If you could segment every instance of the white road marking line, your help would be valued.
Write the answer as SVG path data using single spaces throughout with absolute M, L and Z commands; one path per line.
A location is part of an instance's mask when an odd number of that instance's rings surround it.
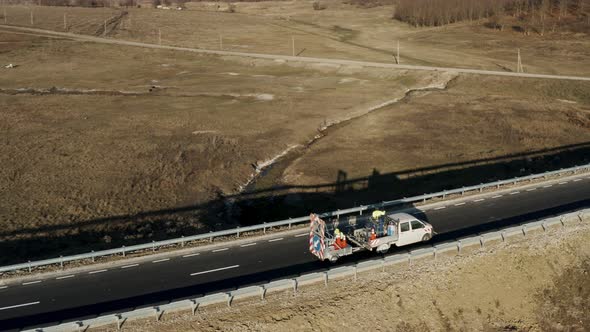
M 207 273 L 215 272 L 224 270 L 231 269 L 239 267 L 239 265 L 231 265 L 233 266 L 229 266 L 215 269 L 199 272 L 189 274 L 192 276 L 194 276 Z
M 502 195 L 497 195 L 495 196 L 491 197 L 493 198 L 499 198 L 504 196 Z
M 508 193 L 511 195 L 519 194 L 521 192 L 517 191 L 515 192 Z
M 184 258 L 196 256 L 200 255 L 200 253 L 191 253 L 193 254 L 189 254 L 182 256 Z
M 486 200 L 482 198 L 483 199 L 477 199 L 472 202 L 478 202 Z
M 282 240 L 285 238 L 276 238 L 278 239 L 273 239 L 267 241 L 269 242 L 273 242 Z
M 0 289 L 5 289 L 9 286 L 0 286 Z
M 258 243 L 248 243 L 250 244 L 246 244 L 239 246 L 242 247 L 246 247 L 255 245 Z
M 220 249 L 212 250 L 212 252 L 219 252 L 229 250 L 229 248 L 224 248 Z
M 454 204 L 454 206 L 460 206 L 465 204 L 467 203 L 464 202 L 460 203 Z
M 152 263 L 156 263 L 168 261 L 171 259 L 169 258 L 163 258 L 165 259 L 161 259 L 152 261 Z
M 105 269 L 101 270 L 93 271 L 89 272 L 89 274 L 93 274 L 100 273 L 108 271 L 107 269 Z
M 129 264 L 131 265 L 122 266 L 121 269 L 125 269 L 133 267 L 139 266 L 139 264 Z
M 308 233 L 302 233 L 304 234 L 300 234 L 293 236 L 296 237 L 300 237 L 308 235 Z
M 569 182 L 566 181 L 564 182 L 557 183 L 560 185 L 566 184 Z
M 547 185 L 543 186 L 543 188 L 548 188 L 554 186 L 552 185 Z
M 56 280 L 59 280 L 71 278 L 75 277 L 75 275 L 67 275 L 65 276 L 57 277 Z
M 31 302 L 22 304 L 14 305 L 5 307 L 1 307 L 0 310 L 4 310 L 16 308 L 20 307 L 29 306 L 33 305 L 38 304 L 41 302 L 39 301 L 34 301 L 36 302 Z
M 447 207 L 445 206 L 440 206 L 442 207 L 437 207 L 433 210 L 437 210 L 444 209 Z
M 577 182 L 583 180 L 581 179 L 574 179 L 573 182 Z
M 537 188 L 532 188 L 530 189 L 525 190 L 528 192 L 537 190 Z
M 23 285 L 27 285 L 41 283 L 41 280 L 37 280 L 38 281 L 25 282 L 21 284 Z

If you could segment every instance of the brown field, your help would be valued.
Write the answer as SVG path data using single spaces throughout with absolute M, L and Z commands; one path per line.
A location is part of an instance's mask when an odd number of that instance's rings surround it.
M 455 187 L 482 181 L 589 162 L 590 83 L 451 75 L 447 74 L 344 67 L 230 57 L 202 56 L 188 53 L 100 44 L 0 31 L 0 64 L 15 63 L 16 69 L 0 69 L 0 248 L 12 249 L 11 261 L 78 252 L 80 247 L 97 249 L 288 217 L 319 210 Z M 120 19 L 108 21 L 107 37 L 157 43 L 160 28 L 163 44 L 217 49 L 221 34 L 225 50 L 290 54 L 292 35 L 302 56 L 392 61 L 394 40 L 402 40 L 402 63 L 497 69 L 514 65 L 514 48 L 521 47 L 527 72 L 590 75 L 589 39 L 584 35 L 523 36 L 511 31 L 495 32 L 478 25 L 457 24 L 444 28 L 415 29 L 390 19 L 392 6 L 363 9 L 329 0 L 325 10 L 313 11 L 309 2 L 237 3 L 237 13 L 218 12 L 210 3 L 190 3 L 186 12 L 132 8 Z M 63 12 L 68 11 L 69 32 L 101 36 L 103 21 L 121 14 L 121 10 L 34 6 L 35 27 L 63 31 Z M 29 7 L 7 6 L 7 23 L 30 26 Z M 288 149 L 288 154 L 243 190 L 257 169 Z M 448 84 L 444 91 L 439 88 L 404 95 L 409 90 Z M 375 108 L 385 102 L 393 104 Z

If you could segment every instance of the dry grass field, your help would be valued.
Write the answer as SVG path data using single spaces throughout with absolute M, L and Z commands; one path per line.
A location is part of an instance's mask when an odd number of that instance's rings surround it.
M 15 63 L 16 69 L 0 69 L 0 248 L 12 248 L 13 260 L 77 252 L 81 246 L 95 249 L 222 228 L 241 223 L 252 223 L 367 201 L 412 194 L 588 161 L 590 85 L 586 83 L 498 78 L 331 66 L 233 57 L 202 56 L 188 53 L 82 42 L 0 30 L 0 64 Z M 441 65 L 496 69 L 514 64 L 514 48 L 522 47 L 526 71 L 534 72 L 590 75 L 588 36 L 572 35 L 525 38 L 508 30 L 500 34 L 475 25 L 457 24 L 444 28 L 415 29 L 390 19 L 393 6 L 362 9 L 331 0 L 324 11 L 314 11 L 309 2 L 291 1 L 236 4 L 236 13 L 219 12 L 212 3 L 189 3 L 187 10 L 34 7 L 34 27 L 63 31 L 63 14 L 67 12 L 68 32 L 93 35 L 104 34 L 103 20 L 108 20 L 107 37 L 158 43 L 158 28 L 164 44 L 218 49 L 221 34 L 225 50 L 291 54 L 291 36 L 295 37 L 297 53 L 306 56 L 392 61 L 394 40 L 402 40 L 402 63 Z M 30 7 L 6 6 L 8 24 L 30 26 Z M 267 190 L 261 195 L 244 195 L 243 189 L 259 167 L 288 149 L 286 156 L 259 177 L 246 191 Z M 234 198 L 246 201 L 230 214 L 226 212 Z M 458 164 L 459 173 L 449 174 L 447 164 Z M 494 167 L 480 168 L 477 160 L 488 160 Z M 347 192 L 342 199 L 333 200 L 334 191 Z M 404 97 L 408 89 L 429 89 Z M 285 196 L 276 187 L 290 185 Z M 317 195 L 300 195 L 304 190 L 321 193 Z
M 310 1 L 273 1 L 236 3 L 236 12 L 232 13 L 217 9 L 219 4 L 214 2 L 188 3 L 187 10 L 162 10 L 143 8 L 101 9 L 7 6 L 8 24 L 30 26 L 30 9 L 36 14 L 35 27 L 64 31 L 63 20 L 64 12 L 72 24 L 64 30 L 77 33 L 99 35 L 103 33 L 102 22 L 110 18 L 106 36 L 157 44 L 161 40 L 161 44 L 212 49 L 219 49 L 221 36 L 224 50 L 292 55 L 292 38 L 295 38 L 295 53 L 302 56 L 369 60 L 393 63 L 396 44 L 400 40 L 402 64 L 410 64 L 475 68 L 505 71 L 516 71 L 517 48 L 521 49 L 525 72 L 571 75 L 590 75 L 590 58 L 588 54 L 590 39 L 586 33 L 571 33 L 559 31 L 542 36 L 534 34 L 527 36 L 510 28 L 502 32 L 485 27 L 485 21 L 469 23 L 458 23 L 442 27 L 414 29 L 406 24 L 391 19 L 394 10 L 393 6 L 362 8 L 335 0 L 321 1 L 328 8 L 320 11 L 313 10 Z

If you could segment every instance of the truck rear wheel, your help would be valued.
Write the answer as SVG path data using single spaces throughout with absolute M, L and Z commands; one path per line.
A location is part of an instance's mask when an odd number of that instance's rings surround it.
M 425 234 L 422 239 L 422 242 L 426 242 L 430 240 L 431 239 L 431 235 L 429 234 Z
M 339 257 L 336 255 L 332 256 L 330 256 L 329 261 L 332 263 L 336 263 Z

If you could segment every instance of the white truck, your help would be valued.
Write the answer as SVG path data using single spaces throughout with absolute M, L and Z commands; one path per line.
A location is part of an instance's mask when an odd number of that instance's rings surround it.
M 375 251 L 381 253 L 385 253 L 394 245 L 399 247 L 410 244 L 429 241 L 435 233 L 432 226 L 428 223 L 406 213 L 398 213 L 387 215 L 383 212 L 378 218 L 370 218 L 361 225 L 353 225 L 341 230 L 336 227 L 328 227 L 325 222 L 315 214 L 310 215 L 309 249 L 311 253 L 323 261 L 335 262 L 341 257 L 353 254 L 355 252 L 363 250 Z

